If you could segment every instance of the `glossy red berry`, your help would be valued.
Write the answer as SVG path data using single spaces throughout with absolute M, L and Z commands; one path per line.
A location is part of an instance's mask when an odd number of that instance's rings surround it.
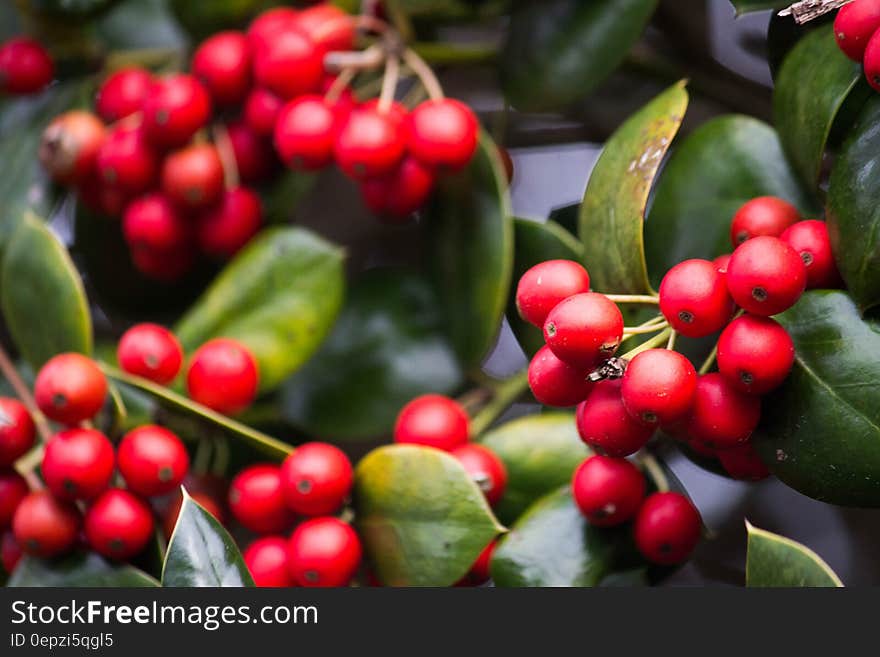
M 37 376 L 34 389 L 36 402 L 41 411 L 50 419 L 70 426 L 92 418 L 101 410 L 108 388 L 105 376 L 91 359 L 76 353 L 65 353 L 53 357 L 41 368 Z
M 69 501 L 94 499 L 109 487 L 114 470 L 115 460 L 113 445 L 105 435 L 93 429 L 68 429 L 55 435 L 46 443 L 41 468 L 42 475 L 48 488 L 57 499 Z
M 727 449 L 747 441 L 760 420 L 761 402 L 759 397 L 745 394 L 733 387 L 721 373 L 711 373 L 699 377 L 695 399 L 685 427 L 686 434 L 693 440 L 698 441 L 714 449 Z
M 43 133 L 38 153 L 41 164 L 52 179 L 56 182 L 67 185 L 79 184 L 88 181 L 95 174 L 96 168 L 97 156 L 106 136 L 104 124 L 92 113 L 83 111 L 73 110 L 57 116 L 47 127 Z
M 17 472 L 11 468 L 0 470 L 0 532 L 10 527 L 15 512 L 18 506 L 27 495 L 29 491 L 28 485 L 24 478 Z
M 128 205 L 124 213 L 122 227 L 125 240 L 135 254 L 142 251 L 149 253 L 170 253 L 188 248 L 192 241 L 192 227 L 185 219 L 179 209 L 163 193 L 153 193 L 137 199 Z
M 340 587 L 348 585 L 354 575 L 361 560 L 362 550 L 360 541 L 354 530 L 347 524 L 333 517 L 323 517 L 305 521 L 294 530 L 288 542 L 288 562 L 291 574 L 297 585 L 308 587 Z
M 202 212 L 196 221 L 196 242 L 202 252 L 211 256 L 223 258 L 231 258 L 249 242 L 257 233 L 262 223 L 262 206 L 259 196 L 250 189 L 243 187 L 236 187 L 223 192 L 218 203 Z
M 189 455 L 181 440 L 173 433 L 165 428 L 154 425 L 145 425 L 132 430 L 124 436 L 118 447 L 118 467 L 128 489 L 140 496 L 149 497 L 167 494 L 177 489 L 183 481 L 189 469 Z
M 231 482 L 228 495 L 229 508 L 236 520 L 247 529 L 257 533 L 265 534 L 282 532 L 289 526 L 294 516 L 285 503 L 280 467 L 270 464 L 254 464 L 242 470 Z
M 212 107 L 209 94 L 202 83 L 192 75 L 180 73 L 161 78 L 155 82 L 143 105 L 143 122 L 145 133 L 150 142 L 161 148 L 173 148 L 182 147 L 190 141 L 197 131 L 206 125 L 211 115 Z
M 433 190 L 436 178 L 434 172 L 414 158 L 406 156 L 394 171 L 381 177 L 368 179 L 361 182 L 361 192 L 366 205 L 374 214 L 392 223 L 397 223 L 408 218 L 415 212 L 423 208 L 427 202 Z
M 637 513 L 634 525 L 634 536 L 637 548 L 645 558 L 654 563 L 665 565 L 671 565 L 683 562 L 690 556 L 699 541 L 702 523 L 699 512 L 686 496 L 673 492 L 663 492 L 650 495 Z
M 95 105 L 98 115 L 108 123 L 114 123 L 139 112 L 151 90 L 154 80 L 153 75 L 146 69 L 135 67 L 119 69 L 105 79 L 98 91 Z
M 283 6 L 270 9 L 259 14 L 249 25 L 246 35 L 252 49 L 256 50 L 271 41 L 278 32 L 291 28 L 299 12 L 295 9 Z
M 863 63 L 865 77 L 872 88 L 877 91 L 880 91 L 880 37 L 878 37 L 879 29 L 869 40 L 865 51 Z
M 585 400 L 589 395 L 594 384 L 588 380 L 589 371 L 566 363 L 555 356 L 548 346 L 544 345 L 535 355 L 529 364 L 528 375 L 529 385 L 535 399 L 543 405 L 561 408 L 575 406 Z
M 466 575 L 456 583 L 456 587 L 479 586 L 488 582 L 491 576 L 490 573 L 491 560 L 498 543 L 498 540 L 493 540 L 483 549 L 475 561 Z
M 450 451 L 468 441 L 469 437 L 469 418 L 465 410 L 453 399 L 441 395 L 429 394 L 411 400 L 401 411 L 397 418 L 394 430 L 394 442 L 429 446 L 446 451 Z
M 90 547 L 100 554 L 113 559 L 127 560 L 143 551 L 153 534 L 154 524 L 152 513 L 146 503 L 127 490 L 114 488 L 107 491 L 92 503 L 84 517 L 84 532 Z
M 225 513 L 222 503 L 210 493 L 188 490 L 191 499 L 216 519 L 220 524 L 225 524 Z M 183 496 L 178 492 L 174 499 L 170 504 L 163 517 L 163 530 L 167 540 L 172 536 L 183 502 Z
M 507 483 L 507 470 L 502 460 L 492 451 L 485 446 L 473 443 L 469 443 L 455 448 L 451 453 L 462 465 L 470 477 L 477 485 L 483 493 L 491 506 L 495 506 L 503 497 Z
M 689 360 L 680 353 L 665 349 L 651 349 L 637 354 L 628 364 L 622 383 L 621 393 L 623 402 L 627 410 L 633 418 L 649 426 L 653 425 L 674 423 L 687 415 L 693 402 L 697 383 L 697 372 Z
M 81 514 L 73 504 L 57 500 L 50 492 L 44 490 L 29 493 L 20 503 L 13 518 L 13 530 L 16 541 L 24 552 L 42 558 L 50 558 L 69 552 L 74 546 L 79 535 L 81 523 Z
M 596 455 L 585 460 L 575 471 L 572 481 L 572 491 L 575 502 L 582 513 L 592 525 L 603 527 L 619 525 L 634 517 L 645 496 L 646 485 L 644 476 L 638 468 L 625 459 Z
M 572 296 L 589 291 L 590 279 L 586 269 L 578 263 L 570 260 L 550 260 L 533 266 L 523 274 L 518 283 L 516 294 L 516 303 L 519 314 L 523 319 L 542 329 L 548 315 L 559 303 Z
M 355 24 L 351 15 L 329 3 L 320 3 L 302 10 L 292 19 L 292 24 L 310 37 L 314 43 L 326 52 L 335 51 L 350 51 L 354 49 L 355 35 Z
M 243 101 L 251 86 L 251 63 L 250 46 L 244 33 L 236 31 L 224 31 L 216 34 L 203 41 L 194 53 L 191 68 L 193 75 L 199 79 L 208 91 L 214 103 L 219 106 L 237 105 Z
M 0 397 L 0 469 L 10 466 L 33 447 L 35 439 L 35 426 L 32 418 L 26 407 L 22 403 L 15 399 L 7 397 Z
M 311 442 L 300 446 L 286 458 L 281 467 L 281 480 L 287 506 L 297 514 L 309 516 L 328 515 L 334 513 L 341 507 L 351 491 L 354 481 L 353 468 L 346 454 L 336 447 L 327 443 Z
M 750 315 L 745 315 L 732 321 L 722 333 L 718 341 L 717 362 L 719 371 L 731 385 L 745 393 L 759 395 L 767 393 L 781 385 L 790 372 L 794 362 L 795 352 L 793 341 L 786 329 L 773 319 Z
M 476 150 L 479 131 L 479 122 L 471 109 L 465 104 L 453 99 L 445 98 L 424 101 L 413 110 L 408 119 L 407 128 L 408 135 L 407 144 L 410 153 L 428 166 L 444 169 L 456 170 L 468 165 Z
M 594 387 L 588 398 L 578 406 L 576 417 L 577 428 L 582 440 L 589 446 L 611 457 L 624 457 L 636 452 L 647 444 L 654 432 L 654 427 L 650 427 L 634 420 L 626 410 L 621 397 L 621 380 L 601 380 Z
M 688 337 L 703 337 L 719 331 L 729 320 L 733 311 L 733 305 L 725 283 L 725 276 L 721 274 L 713 263 L 707 260 L 693 259 L 678 264 L 671 268 L 663 278 L 659 291 L 659 305 L 661 311 L 674 330 Z
M 295 170 L 317 170 L 326 166 L 332 161 L 334 144 L 336 135 L 336 118 L 332 109 L 320 95 L 310 94 L 296 98 L 285 105 L 278 116 L 274 133 L 274 143 L 276 151 L 284 164 Z
M 760 236 L 769 236 L 778 237 L 787 228 L 800 220 L 800 214 L 797 208 L 783 199 L 770 196 L 766 196 L 753 199 L 744 204 L 733 217 L 731 228 L 731 242 L 734 248 L 752 238 Z
M 289 587 L 295 585 L 289 568 L 287 552 L 287 540 L 279 536 L 267 536 L 258 539 L 251 543 L 243 554 L 244 561 L 257 587 Z
M 268 89 L 283 99 L 290 100 L 298 96 L 319 91 L 324 74 L 323 53 L 309 37 L 296 28 L 280 30 L 273 38 L 256 49 L 254 53 L 254 71 L 256 80 L 259 85 Z
M 180 248 L 165 251 L 144 247 L 137 248 L 131 252 L 132 261 L 136 269 L 147 278 L 169 284 L 177 281 L 191 270 L 194 262 L 194 255 L 188 243 Z
M 167 155 L 163 163 L 161 173 L 161 188 L 169 199 L 183 208 L 200 209 L 208 207 L 217 202 L 223 192 L 224 182 L 224 168 L 217 149 L 212 144 L 194 144 Z
M 47 87 L 54 77 L 54 64 L 49 54 L 43 46 L 32 39 L 25 37 L 17 37 L 7 41 L 0 46 L 0 91 L 12 94 L 19 94 L 23 95 L 36 93 Z
M 732 254 L 724 254 L 715 258 L 712 262 L 715 266 L 717 271 L 722 274 L 726 274 L 728 265 Z
M 175 335 L 164 327 L 157 324 L 142 323 L 134 326 L 124 333 L 119 342 L 117 353 L 117 359 L 121 368 L 126 372 L 165 385 L 174 380 L 179 372 L 183 362 L 183 350 Z
M 760 459 L 751 443 L 745 444 L 718 452 L 717 457 L 720 461 L 723 468 L 732 478 L 750 481 L 757 481 L 770 477 L 770 472 Z
M 15 538 L 14 534 L 10 531 L 5 531 L 0 539 L 0 565 L 8 576 L 12 574 L 23 555 L 21 548 Z
M 267 138 L 272 138 L 278 116 L 286 102 L 278 96 L 267 89 L 255 88 L 247 97 L 244 108 L 244 119 L 248 126 L 257 134 Z
M 796 251 L 783 241 L 775 237 L 764 236 L 751 239 L 736 249 L 730 260 L 726 277 L 728 289 L 735 302 L 748 312 L 763 316 L 775 315 L 793 306 L 805 290 L 807 278 L 804 262 Z
M 618 307 L 603 294 L 587 292 L 574 295 L 562 301 L 549 312 L 543 328 L 544 336 L 547 345 L 559 359 L 578 367 L 591 368 L 604 360 L 613 356 L 622 340 L 624 325 L 623 317 Z
M 858 0 L 842 6 L 834 19 L 834 30 L 835 38 L 840 49 L 852 60 L 861 63 L 865 55 L 865 51 L 869 40 L 880 27 L 880 0 Z
M 243 345 L 235 340 L 219 338 L 210 341 L 201 346 L 192 357 L 187 374 L 187 389 L 191 399 L 221 413 L 228 414 L 235 414 L 247 408 L 256 396 L 259 384 L 259 376 L 257 363 L 250 351 Z
M 240 179 L 245 183 L 252 183 L 261 182 L 268 178 L 276 167 L 277 163 L 271 142 L 266 138 L 258 134 L 244 121 L 235 121 L 227 125 L 227 132 Z
M 98 174 L 102 183 L 111 188 L 117 189 L 130 196 L 140 194 L 153 187 L 158 177 L 159 165 L 159 158 L 145 138 L 143 130 L 137 125 L 122 123 L 110 129 L 97 153 L 95 162 Z
M 823 288 L 827 289 L 840 288 L 843 282 L 837 267 L 832 250 L 827 226 L 825 222 L 817 220 L 805 220 L 797 223 L 788 228 L 779 238 L 793 248 L 800 256 L 806 268 L 807 282 L 807 289 Z
M 337 135 L 334 147 L 334 157 L 340 169 L 350 177 L 360 180 L 378 177 L 392 173 L 402 160 L 406 147 L 404 134 L 399 114 L 393 109 L 385 113 L 381 112 L 377 106 L 365 104 L 353 110 Z

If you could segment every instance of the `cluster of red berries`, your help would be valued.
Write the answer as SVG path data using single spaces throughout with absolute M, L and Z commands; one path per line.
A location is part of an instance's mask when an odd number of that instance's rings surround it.
M 880 35 L 880 0 L 854 0 L 840 8 L 834 22 L 834 34 L 840 50 L 849 58 L 856 62 L 863 64 L 865 76 L 869 84 L 876 90 L 880 91 Z
M 0 44 L 0 92 L 13 95 L 29 95 L 37 93 L 44 89 L 52 82 L 54 75 L 54 64 L 49 54 L 43 46 L 32 39 L 25 37 L 16 37 Z

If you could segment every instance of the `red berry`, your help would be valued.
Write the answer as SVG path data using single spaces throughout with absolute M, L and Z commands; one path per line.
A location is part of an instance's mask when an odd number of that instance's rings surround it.
M 0 532 L 10 527 L 15 511 L 22 500 L 28 495 L 29 488 L 24 478 L 17 471 L 10 469 L 0 470 Z
M 731 242 L 734 248 L 746 241 L 757 236 L 770 236 L 777 237 L 794 223 L 800 221 L 800 214 L 796 207 L 780 198 L 766 196 L 753 199 L 744 204 L 733 217 L 731 228 Z
M 724 376 L 718 373 L 711 373 L 699 377 L 693 406 L 685 430 L 692 440 L 701 442 L 713 449 L 728 449 L 746 441 L 760 420 L 761 406 L 760 397 L 744 394 L 732 386 Z
M 332 109 L 336 118 L 336 124 L 337 128 L 343 125 L 354 108 L 358 106 L 358 101 L 350 87 L 344 87 L 335 100 L 329 100 L 326 96 L 330 89 L 336 81 L 336 76 L 325 75 L 321 85 L 320 92 L 325 101 Z
M 436 176 L 431 169 L 427 168 L 414 158 L 407 156 L 393 172 L 382 177 L 368 179 L 361 182 L 361 192 L 366 205 L 373 213 L 394 223 L 407 218 L 426 204 L 433 190 Z
M 654 432 L 654 428 L 646 426 L 632 418 L 626 410 L 621 397 L 621 380 L 601 380 L 594 387 L 589 397 L 578 406 L 576 417 L 577 429 L 582 439 L 587 445 L 613 457 L 624 457 L 636 452 L 647 444 Z
M 168 197 L 161 193 L 153 193 L 139 198 L 128 205 L 124 213 L 122 227 L 125 240 L 135 254 L 141 251 L 149 253 L 167 253 L 187 249 L 192 241 L 192 228 Z
M 172 148 L 181 147 L 188 143 L 199 129 L 205 126 L 210 118 L 212 110 L 210 96 L 204 86 L 192 75 L 180 73 L 159 79 L 152 88 L 143 105 L 143 118 L 145 133 L 150 142 L 162 148 Z
M 34 444 L 35 436 L 35 426 L 31 416 L 26 407 L 22 403 L 15 399 L 7 397 L 0 397 L 0 468 L 11 466 L 15 461 L 29 451 Z
M 229 507 L 236 520 L 247 529 L 257 533 L 266 534 L 284 531 L 290 524 L 294 517 L 292 512 L 286 507 L 280 467 L 270 464 L 254 464 L 242 470 L 231 482 L 228 497 Z
M 800 256 L 806 268 L 807 282 L 806 289 L 827 288 L 840 288 L 843 282 L 835 262 L 826 222 L 816 220 L 808 220 L 799 222 L 791 226 L 780 236 L 781 240 L 793 248 Z
M 236 165 L 240 179 L 246 183 L 262 182 L 272 173 L 276 166 L 275 155 L 270 141 L 257 133 L 244 121 L 235 121 L 226 126 Z
M 648 425 L 667 424 L 674 423 L 687 415 L 693 402 L 697 383 L 697 373 L 694 367 L 686 357 L 677 352 L 665 349 L 651 349 L 638 354 L 629 362 L 622 383 L 621 393 L 623 402 L 627 410 L 633 418 Z
M 86 180 L 79 184 L 78 191 L 78 200 L 92 212 L 107 218 L 118 218 L 131 199 L 128 192 L 104 183 L 96 169 Z
M 635 516 L 645 496 L 646 485 L 644 476 L 638 468 L 625 459 L 597 455 L 588 458 L 576 469 L 572 481 L 572 491 L 575 502 L 590 524 L 601 527 L 607 527 L 622 524 Z
M 362 550 L 359 538 L 353 529 L 347 524 L 333 517 L 323 517 L 305 521 L 294 530 L 288 542 L 288 562 L 290 571 L 296 584 L 307 587 L 338 587 L 347 586 L 354 575 L 361 560 Z
M 246 36 L 253 50 L 256 50 L 272 40 L 277 33 L 291 27 L 298 13 L 295 9 L 288 7 L 278 7 L 262 12 L 252 21 L 247 30 Z
M 11 575 L 23 555 L 21 548 L 18 544 L 12 531 L 6 531 L 0 540 L 0 564 L 7 574 Z
M 49 124 L 43 133 L 38 153 L 42 166 L 54 181 L 67 185 L 78 184 L 88 181 L 96 171 L 97 156 L 106 135 L 104 124 L 93 114 L 89 112 L 73 110 L 60 115 Z
M 237 413 L 248 407 L 256 397 L 259 383 L 258 366 L 253 356 L 245 346 L 235 340 L 220 338 L 209 341 L 201 346 L 192 357 L 187 374 L 187 389 L 191 399 L 221 413 L 229 415 Z
M 489 581 L 490 577 L 490 572 L 491 560 L 498 542 L 497 540 L 493 540 L 486 546 L 477 558 L 466 575 L 456 583 L 456 586 L 479 586 Z
M 405 150 L 405 140 L 399 114 L 393 109 L 385 113 L 379 111 L 378 106 L 365 104 L 353 110 L 337 135 L 334 148 L 334 155 L 337 163 L 341 170 L 351 177 L 360 180 L 379 177 L 393 172 L 403 158 Z
M 857 0 L 841 7 L 834 21 L 834 28 L 835 38 L 840 49 L 852 60 L 861 63 L 865 55 L 865 50 L 869 40 L 880 27 L 880 0 Z
M 334 144 L 336 133 L 336 117 L 332 109 L 319 95 L 311 94 L 296 98 L 285 105 L 278 116 L 274 133 L 274 144 L 279 157 L 288 167 L 298 170 L 317 170 L 326 166 L 332 161 Z
M 267 536 L 258 539 L 251 543 L 243 554 L 243 558 L 257 587 L 289 587 L 295 585 L 289 568 L 287 552 L 287 540 L 279 536 Z
M 223 165 L 216 148 L 209 144 L 195 144 L 184 148 L 168 155 L 163 162 L 161 173 L 161 188 L 170 200 L 184 208 L 199 209 L 210 206 L 218 200 L 223 192 L 224 182 L 224 172 Z
M 209 494 L 204 492 L 192 491 L 188 489 L 191 498 L 195 502 L 216 519 L 222 525 L 225 521 L 225 514 L 222 505 L 218 499 Z M 163 523 L 163 530 L 167 539 L 170 539 L 177 522 L 178 517 L 183 503 L 183 495 L 178 493 L 165 512 Z
M 489 504 L 493 507 L 500 501 L 504 494 L 507 482 L 507 473 L 505 465 L 495 453 L 482 445 L 470 443 L 455 448 L 451 453 L 462 465 L 470 477 L 477 485 L 484 494 Z
M 721 274 L 712 262 L 699 259 L 691 259 L 678 264 L 671 268 L 662 281 L 659 291 L 659 300 L 660 310 L 673 328 L 683 335 L 690 337 L 703 337 L 719 331 L 732 316 L 733 305 L 725 283 L 725 276 Z
M 147 247 L 137 248 L 131 254 L 133 263 L 136 269 L 148 278 L 165 283 L 171 283 L 178 280 L 191 270 L 194 260 L 192 251 L 189 244 L 180 248 L 169 250 L 158 250 Z
M 318 4 L 302 10 L 292 20 L 293 25 L 311 38 L 313 42 L 326 52 L 335 51 L 349 51 L 354 50 L 355 33 L 355 25 L 352 17 L 344 11 L 330 4 Z
M 96 100 L 96 110 L 99 116 L 109 123 L 114 123 L 140 111 L 151 90 L 154 80 L 152 74 L 144 68 L 132 67 L 118 70 L 106 78 L 99 89 Z
M 101 495 L 87 510 L 84 521 L 84 529 L 87 540 L 92 549 L 109 558 L 124 560 L 139 554 L 145 548 L 153 533 L 154 524 L 152 513 L 146 503 L 128 491 L 119 489 L 110 489 Z
M 732 254 L 724 254 L 717 257 L 712 261 L 715 266 L 717 271 L 722 274 L 726 274 L 728 265 Z
M 284 99 L 289 100 L 301 95 L 316 92 L 320 87 L 324 74 L 323 53 L 310 38 L 297 29 L 283 29 L 254 51 L 254 70 L 257 83 Z
M 773 319 L 749 315 L 745 315 L 732 321 L 721 334 L 718 343 L 717 359 L 718 369 L 731 385 L 745 393 L 759 395 L 767 393 L 781 385 L 789 373 L 793 365 L 795 354 L 794 344 L 786 329 Z
M 425 101 L 415 108 L 409 116 L 408 125 L 408 148 L 411 154 L 428 166 L 445 169 L 457 170 L 467 165 L 476 151 L 479 131 L 479 123 L 471 108 L 457 100 L 446 98 Z
M 201 251 L 209 255 L 225 258 L 231 258 L 257 234 L 262 223 L 262 208 L 259 196 L 249 188 L 237 187 L 223 192 L 218 203 L 200 214 L 196 224 L 196 241 Z
M 804 262 L 795 250 L 778 238 L 766 236 L 751 239 L 736 249 L 731 258 L 726 277 L 728 289 L 735 302 L 745 310 L 754 314 L 764 316 L 774 315 L 790 308 L 800 297 L 805 289 L 807 277 Z
M 556 357 L 546 344 L 535 355 L 530 363 L 528 373 L 529 385 L 535 399 L 543 405 L 557 407 L 569 407 L 577 405 L 588 397 L 593 387 L 593 383 L 588 380 L 588 372 L 583 369 L 568 364 Z
M 746 443 L 735 448 L 718 451 L 717 456 L 727 474 L 736 479 L 757 481 L 770 477 L 770 472 L 760 459 L 751 443 Z
M 48 488 L 57 499 L 69 501 L 94 499 L 108 488 L 112 479 L 115 461 L 113 446 L 105 435 L 92 429 L 68 429 L 53 436 L 46 445 L 41 466 L 42 475 Z
M 38 407 L 50 419 L 68 425 L 74 425 L 94 417 L 102 408 L 108 388 L 105 376 L 91 359 L 76 353 L 65 353 L 53 357 L 40 369 L 35 382 L 35 396 Z
M 0 45 L 0 91 L 12 94 L 32 94 L 40 91 L 52 81 L 54 74 L 54 64 L 46 49 L 39 43 L 27 37 L 15 37 Z
M 586 269 L 578 263 L 570 260 L 551 260 L 537 264 L 524 273 L 519 281 L 516 293 L 516 304 L 521 318 L 542 329 L 549 313 L 562 301 L 572 296 L 589 291 L 590 279 Z
M 144 137 L 144 133 L 140 126 L 123 123 L 109 129 L 96 157 L 96 166 L 101 182 L 109 187 L 117 189 L 128 195 L 140 194 L 153 187 L 157 179 L 159 167 L 159 159 Z
M 264 137 L 271 138 L 274 132 L 278 116 L 285 103 L 282 99 L 270 91 L 262 88 L 255 88 L 247 97 L 244 109 L 244 119 L 248 126 L 257 134 Z
M 328 515 L 334 513 L 341 507 L 351 491 L 354 481 L 353 468 L 346 454 L 336 447 L 327 443 L 311 442 L 300 446 L 286 458 L 281 467 L 281 480 L 287 506 L 298 514 L 309 516 Z
M 131 491 L 143 497 L 159 496 L 173 491 L 180 486 L 189 469 L 189 456 L 181 440 L 173 433 L 165 428 L 154 425 L 145 425 L 132 430 L 124 436 L 118 447 L 118 465 L 120 473 Z
M 73 504 L 57 500 L 52 494 L 44 490 L 29 493 L 20 503 L 13 518 L 13 529 L 15 540 L 24 552 L 42 558 L 50 558 L 69 552 L 74 546 L 79 535 L 81 520 L 81 514 Z
M 117 353 L 117 358 L 121 368 L 126 372 L 164 385 L 169 383 L 175 379 L 181 368 L 183 357 L 182 347 L 173 333 L 164 327 L 156 324 L 142 323 L 134 326 L 124 333 L 119 342 Z
M 216 34 L 203 41 L 194 53 L 191 68 L 193 74 L 204 84 L 214 103 L 220 106 L 227 106 L 240 104 L 248 93 L 251 83 L 251 64 L 250 47 L 244 33 L 236 31 L 224 31 Z
M 397 418 L 394 430 L 394 442 L 423 445 L 447 451 L 451 451 L 469 440 L 469 418 L 465 410 L 453 399 L 441 395 L 429 394 L 414 398 L 401 410 Z
M 546 343 L 558 358 L 577 367 L 590 368 L 613 356 L 622 339 L 624 324 L 622 315 L 618 307 L 603 294 L 585 292 L 567 298 L 554 307 L 547 316 L 543 330 Z
M 683 562 L 690 556 L 699 541 L 701 530 L 701 520 L 699 512 L 685 496 L 674 492 L 663 492 L 650 495 L 639 510 L 634 523 L 634 535 L 637 548 L 648 561 L 663 565 L 670 565 Z

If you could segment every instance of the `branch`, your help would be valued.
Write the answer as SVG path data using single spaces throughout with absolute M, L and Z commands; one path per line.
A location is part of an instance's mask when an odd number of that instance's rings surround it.
M 797 24 L 801 25 L 839 8 L 853 0 L 803 0 L 793 4 L 779 12 L 778 16 L 792 16 Z

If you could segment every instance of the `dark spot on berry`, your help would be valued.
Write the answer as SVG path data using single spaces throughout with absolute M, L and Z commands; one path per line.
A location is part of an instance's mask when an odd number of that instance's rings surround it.
M 749 239 L 749 235 L 747 231 L 742 231 L 737 233 L 735 237 L 737 244 L 741 244 Z
M 73 496 L 77 491 L 77 486 L 72 480 L 68 479 L 64 479 L 62 484 L 65 491 Z
M 619 341 L 615 341 L 610 343 L 606 343 L 601 346 L 599 351 L 604 355 L 610 355 L 614 353 L 619 345 Z
M 166 124 L 169 119 L 169 111 L 165 109 L 161 109 L 157 111 L 155 118 L 157 124 L 162 125 Z
M 110 551 L 114 553 L 118 553 L 123 552 L 125 548 L 125 543 L 123 539 L 118 538 L 114 538 L 108 541 L 108 547 Z
M 744 371 L 740 371 L 740 379 L 744 385 L 750 386 L 754 382 L 754 378 L 751 373 Z
M 153 354 L 148 354 L 145 358 L 145 363 L 149 369 L 156 369 L 159 364 L 159 359 Z
M 556 328 L 554 323 L 553 322 L 549 322 L 546 327 L 546 331 L 548 335 L 548 336 L 552 337 L 556 335 Z
M 41 545 L 39 540 L 34 538 L 28 538 L 25 542 L 26 548 L 27 546 L 27 551 L 34 553 L 38 553 L 41 549 Z
M 159 481 L 163 482 L 167 482 L 171 480 L 173 476 L 173 470 L 171 466 L 161 466 L 158 471 L 158 477 Z
M 807 251 L 804 251 L 800 254 L 805 266 L 809 266 L 813 264 L 814 259 L 813 254 Z
M 303 494 L 308 494 L 312 489 L 312 483 L 307 479 L 302 479 L 297 482 L 296 487 L 297 491 Z
M 641 418 L 644 422 L 649 424 L 653 424 L 657 423 L 658 419 L 657 415 L 654 413 L 649 411 L 645 411 L 647 412 L 642 413 Z
M 671 544 L 667 543 L 662 543 L 659 547 L 659 552 L 662 554 L 668 554 L 672 552 L 673 551 L 673 547 Z
M 767 292 L 764 288 L 760 287 L 755 287 L 752 291 L 752 298 L 759 302 L 763 302 L 767 300 L 768 296 Z
M 687 324 L 693 323 L 694 319 L 694 314 L 689 311 L 683 310 L 678 313 L 678 318 L 683 322 Z
M 203 198 L 203 194 L 201 188 L 197 187 L 193 187 L 186 189 L 184 194 L 189 203 L 199 203 Z
M 367 168 L 365 164 L 361 163 L 357 163 L 352 166 L 354 171 L 357 176 L 364 176 L 367 172 Z
M 312 583 L 316 583 L 319 581 L 320 577 L 318 572 L 314 570 L 307 570 L 304 574 L 304 578 L 308 581 Z

